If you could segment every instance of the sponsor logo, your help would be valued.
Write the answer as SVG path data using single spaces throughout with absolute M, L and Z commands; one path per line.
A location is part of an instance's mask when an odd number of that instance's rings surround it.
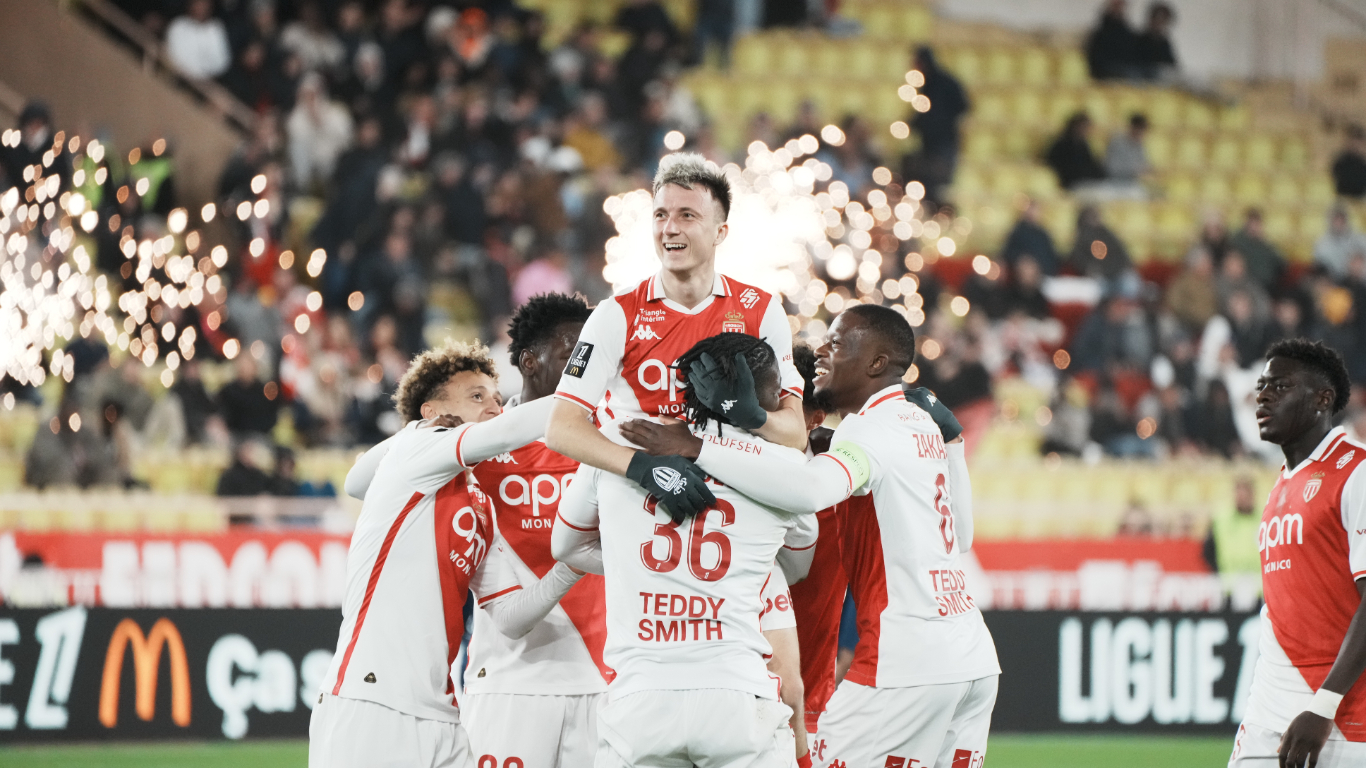
M 579 341 L 576 346 L 565 369 L 564 374 L 578 378 L 582 378 L 585 372 L 594 348 L 593 344 L 587 342 Z
M 1265 551 L 1280 545 L 1290 543 L 1293 530 L 1296 544 L 1303 544 L 1303 532 L 1304 524 L 1303 517 L 1298 514 L 1277 515 L 1259 525 L 1258 538 L 1258 546 L 1259 552 Z
M 506 476 L 501 482 L 498 489 L 499 498 L 506 504 L 511 505 L 530 506 L 533 517 L 541 517 L 541 507 L 555 504 L 560 498 L 564 489 L 573 481 L 574 474 L 570 473 L 561 478 L 548 474 L 539 474 L 529 478 L 514 474 Z
M 639 385 L 646 390 L 658 392 L 668 391 L 670 401 L 676 401 L 678 390 L 682 385 L 672 367 L 657 359 L 648 359 L 640 363 L 637 370 L 637 377 Z
M 760 299 L 760 295 L 752 288 L 748 288 L 742 292 L 739 298 L 741 303 L 748 309 L 752 309 L 757 304 Z
M 661 338 L 653 329 L 650 325 L 637 325 L 631 337 L 632 340 L 655 340 Z
M 1355 449 L 1353 449 L 1341 457 L 1336 464 L 1336 469 L 1341 469 L 1347 465 L 1354 457 L 1355 453 Z
M 514 464 L 518 463 L 510 452 L 505 452 L 494 457 L 490 460 L 500 463 L 507 464 L 509 463 Z
M 735 400 L 724 400 L 722 403 L 723 412 L 728 413 L 730 409 L 734 406 L 737 401 Z
M 984 754 L 964 749 L 957 749 L 954 753 L 951 765 L 951 768 L 981 768 L 984 764 Z
M 687 479 L 674 469 L 667 467 L 656 467 L 652 472 L 655 482 L 665 491 L 676 495 L 686 488 L 687 484 Z
M 743 333 L 746 331 L 746 327 L 743 314 L 739 312 L 727 312 L 725 319 L 721 324 L 721 330 L 724 334 L 726 332 Z
M 1322 478 L 1316 476 L 1308 480 L 1303 490 L 1303 498 L 1305 502 L 1309 502 L 1316 496 L 1322 485 Z
M 119 695 L 125 651 L 130 645 L 133 655 L 136 691 L 135 710 L 140 719 L 151 722 L 155 715 L 158 671 L 162 650 L 169 647 L 171 688 L 171 719 L 178 727 L 189 727 L 191 720 L 191 700 L 189 669 L 183 640 L 178 630 L 170 620 L 164 617 L 157 620 L 146 635 L 134 620 L 126 618 L 117 625 L 111 637 L 107 651 L 100 693 L 99 720 L 107 729 L 117 726 Z

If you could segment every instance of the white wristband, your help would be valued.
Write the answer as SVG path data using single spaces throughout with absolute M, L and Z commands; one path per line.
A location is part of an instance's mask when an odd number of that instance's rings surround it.
M 1305 710 L 1330 720 L 1334 719 L 1339 705 L 1345 696 L 1320 687 L 1314 695 L 1309 707 Z

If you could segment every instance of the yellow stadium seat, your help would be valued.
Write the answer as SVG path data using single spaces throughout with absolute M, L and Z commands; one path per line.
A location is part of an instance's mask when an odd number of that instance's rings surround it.
M 1041 146 L 1042 142 L 1034 135 L 1022 130 L 1007 130 L 999 138 L 1004 155 L 1013 160 L 1028 161 L 1036 158 L 1042 154 Z
M 953 187 L 956 197 L 978 198 L 985 193 L 987 186 L 983 175 L 979 169 L 966 164 L 957 170 L 953 183 Z
M 967 133 L 964 154 L 965 158 L 973 162 L 990 163 L 1000 159 L 1001 149 L 997 133 L 985 127 L 971 130 Z
M 1027 126 L 1042 126 L 1047 125 L 1047 117 L 1044 106 L 1042 95 L 1039 91 L 1031 89 L 1020 89 L 1011 97 L 1012 105 L 1013 125 L 1018 127 Z
M 850 77 L 860 79 L 876 78 L 879 74 L 879 57 L 883 54 L 880 46 L 864 43 L 846 46 L 845 51 L 846 71 Z
M 1174 157 L 1174 166 L 1189 169 L 1203 169 L 1206 164 L 1206 148 L 1204 140 L 1195 135 L 1186 135 L 1178 140 Z
M 1295 170 L 1305 170 L 1309 162 L 1309 147 L 1303 138 L 1296 136 L 1288 136 L 1282 144 L 1280 158 L 1282 166 Z
M 1224 206 L 1231 202 L 1233 195 L 1231 186 L 1226 176 L 1218 173 L 1213 173 L 1206 176 L 1201 180 L 1199 198 L 1202 203 L 1219 206 Z
M 1299 238 L 1311 244 L 1321 236 L 1327 227 L 1326 214 L 1322 211 L 1309 208 L 1300 210 L 1298 217 L 1297 228 Z
M 1265 134 L 1254 134 L 1247 137 L 1244 142 L 1243 153 L 1243 166 L 1250 170 L 1268 170 L 1274 166 L 1276 157 L 1276 149 L 1275 142 L 1272 137 Z
M 915 4 L 907 6 L 903 5 L 898 7 L 900 18 L 899 32 L 902 39 L 914 41 L 922 41 L 930 39 L 933 29 L 933 15 L 930 8 L 923 5 Z
M 1289 205 L 1298 206 L 1304 199 L 1303 185 L 1294 177 L 1283 173 L 1272 173 L 1273 182 L 1269 185 L 1267 198 L 1270 203 L 1280 205 Z
M 986 91 L 975 99 L 972 112 L 974 119 L 990 124 L 1009 123 L 1009 104 L 1005 94 L 993 91 Z
M 1057 133 L 1071 116 L 1084 108 L 1080 93 L 1075 91 L 1062 91 L 1051 94 L 1047 107 L 1048 121 L 1052 128 L 1051 133 Z
M 1208 131 L 1216 127 L 1217 119 L 1217 113 L 1215 108 L 1206 101 L 1192 98 L 1187 100 L 1183 113 L 1184 123 L 1187 128 L 1202 131 Z
M 1335 201 L 1335 191 L 1331 181 L 1324 175 L 1310 177 L 1305 183 L 1304 202 L 1310 206 L 1325 210 Z
M 1188 204 L 1196 202 L 1198 198 L 1198 180 L 1191 172 L 1171 172 L 1163 175 L 1162 186 L 1165 199 L 1173 203 Z
M 1218 129 L 1226 131 L 1239 131 L 1244 130 L 1251 124 L 1250 113 L 1245 103 L 1230 106 L 1226 106 L 1218 111 Z
M 1164 129 L 1180 127 L 1182 120 L 1182 112 L 1180 98 L 1171 91 L 1164 89 L 1155 89 L 1147 92 L 1147 97 L 1143 106 L 1144 113 L 1153 127 Z
M 1008 199 L 1012 196 L 1021 192 L 1026 187 L 1027 175 L 1023 166 L 999 163 L 992 168 L 988 174 L 992 191 L 1003 198 Z
M 944 49 L 944 60 L 949 71 L 959 78 L 969 89 L 974 88 L 982 83 L 982 74 L 983 66 L 981 54 L 975 49 L 968 47 Z
M 1296 218 L 1290 211 L 1280 207 L 1271 207 L 1263 210 L 1265 235 L 1270 242 L 1277 243 L 1287 242 L 1296 236 Z
M 1098 90 L 1092 90 L 1083 96 L 1083 105 L 1092 122 L 1104 132 L 1114 124 L 1112 104 L 1108 94 Z
M 1039 165 L 1028 166 L 1024 190 L 1027 194 L 1038 200 L 1049 200 L 1057 197 L 1063 192 L 1058 184 L 1056 176 L 1051 170 Z
M 837 41 L 829 40 L 821 40 L 812 45 L 810 54 L 812 70 L 810 74 L 820 78 L 837 78 L 844 72 L 844 46 Z
M 1031 47 L 1022 50 L 1019 55 L 1017 80 L 1020 84 L 1043 88 L 1053 86 L 1052 61 L 1047 51 L 1041 48 Z
M 1233 194 L 1235 202 L 1244 206 L 1262 206 L 1268 198 L 1268 185 L 1266 176 L 1259 173 L 1250 172 L 1240 174 L 1235 181 Z
M 1241 156 L 1241 147 L 1235 139 L 1229 136 L 1219 136 L 1213 140 L 1210 150 L 1209 163 L 1211 167 L 1223 170 L 1234 170 L 1240 167 Z
M 1079 50 L 1068 49 L 1059 53 L 1057 57 L 1057 85 L 1064 87 L 1084 87 L 1090 84 L 1089 70 L 1085 58 Z
M 734 49 L 732 59 L 732 67 L 737 75 L 765 77 L 772 72 L 774 67 L 774 58 L 770 38 L 764 35 L 754 35 L 740 39 Z
M 989 50 L 986 56 L 985 78 L 988 83 L 999 86 L 1012 86 L 1018 83 L 1018 58 L 1014 49 L 997 47 Z
M 776 75 L 800 77 L 810 74 L 811 65 L 810 46 L 807 41 L 793 39 L 778 48 L 774 70 L 768 76 Z
M 1192 207 L 1178 204 L 1168 204 L 1160 207 L 1154 218 L 1154 234 L 1161 238 L 1181 242 L 1188 242 L 1196 233 L 1196 212 Z
M 1041 220 L 1048 231 L 1060 248 L 1066 248 L 1075 237 L 1076 221 L 1077 214 L 1075 205 L 1069 198 L 1059 198 L 1042 207 Z
M 1171 167 L 1173 163 L 1174 144 L 1170 135 L 1162 132 L 1152 132 L 1145 138 L 1144 147 L 1150 166 L 1155 169 L 1160 170 Z

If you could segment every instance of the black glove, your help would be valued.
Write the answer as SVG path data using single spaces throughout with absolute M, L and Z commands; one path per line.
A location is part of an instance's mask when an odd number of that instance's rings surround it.
M 700 360 L 693 362 L 687 376 L 687 384 L 704 404 L 714 412 L 724 415 L 727 420 L 736 426 L 749 431 L 756 430 L 766 423 L 768 415 L 758 403 L 753 374 L 743 353 L 735 353 L 736 373 L 735 380 L 731 381 L 717 362 L 707 353 L 703 353 Z
M 675 523 L 682 523 L 717 501 L 705 484 L 705 474 L 691 461 L 679 456 L 651 456 L 642 451 L 637 451 L 628 465 L 626 477 L 637 483 L 651 495 L 655 496 Z
M 945 443 L 950 442 L 961 435 L 963 428 L 950 409 L 941 402 L 931 391 L 924 387 L 914 388 L 903 387 L 905 399 L 923 409 L 929 414 L 940 429 Z

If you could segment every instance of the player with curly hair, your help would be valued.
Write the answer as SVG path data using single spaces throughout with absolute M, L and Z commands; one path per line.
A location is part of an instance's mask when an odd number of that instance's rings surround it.
M 1341 354 L 1317 341 L 1290 339 L 1271 344 L 1256 389 L 1256 417 L 1261 439 L 1280 446 L 1286 459 L 1266 504 L 1258 534 L 1264 596 L 1259 637 L 1260 650 L 1247 703 L 1229 763 L 1231 768 L 1314 765 L 1325 768 L 1366 765 L 1366 685 L 1360 680 L 1366 665 L 1366 470 L 1366 446 L 1349 439 L 1341 426 L 1333 426 L 1351 396 L 1350 378 Z
M 538 580 L 523 584 L 506 543 L 495 534 L 489 501 L 469 472 L 482 461 L 541 438 L 551 402 L 547 399 L 501 415 L 494 362 L 481 344 L 453 343 L 417 356 L 400 382 L 394 401 L 408 425 L 361 458 L 346 479 L 347 492 L 365 499 L 348 551 L 348 576 L 337 649 L 312 714 L 310 726 L 310 767 L 393 765 L 475 767 L 475 763 L 456 703 L 451 671 L 464 631 L 463 606 L 472 591 L 500 631 L 511 637 L 522 637 L 540 623 L 583 574 L 559 563 Z

